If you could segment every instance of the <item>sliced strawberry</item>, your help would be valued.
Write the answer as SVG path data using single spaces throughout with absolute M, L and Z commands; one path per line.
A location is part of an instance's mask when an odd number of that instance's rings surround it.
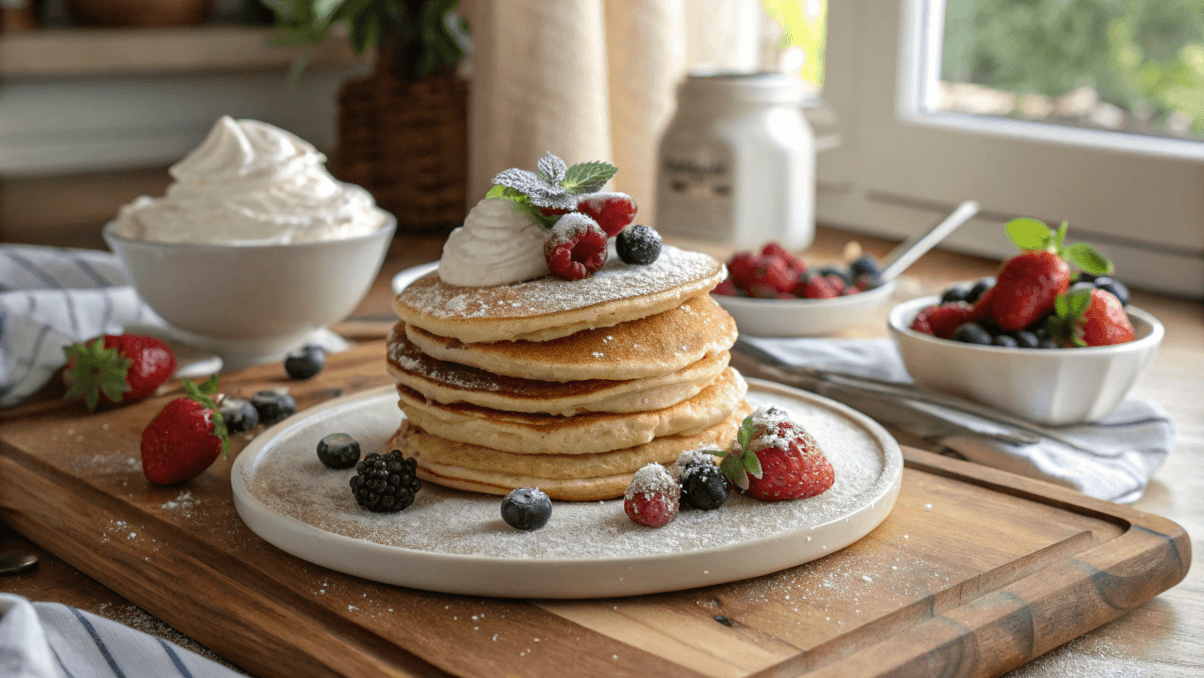
M 605 263 L 608 257 L 607 236 L 593 219 L 585 215 L 577 213 L 570 213 L 561 217 L 553 227 L 544 244 L 545 257 L 550 270 L 555 275 L 567 280 L 579 280 L 600 269 Z
M 597 192 L 578 197 L 578 211 L 594 219 L 609 238 L 615 236 L 633 221 L 638 209 L 634 200 L 625 193 L 613 192 Z
M 222 452 L 228 452 L 228 437 L 225 423 L 210 395 L 217 387 L 217 374 L 199 387 L 188 380 L 182 380 L 190 397 L 174 399 L 155 417 L 143 432 L 140 450 L 144 474 L 150 482 L 160 485 L 172 485 L 190 480 L 205 471 Z
M 101 403 L 135 402 L 150 395 L 175 372 L 176 358 L 170 348 L 158 339 L 140 335 L 104 335 L 89 342 L 80 343 L 64 348 L 67 359 L 67 366 L 63 374 L 64 382 L 68 388 L 65 398 L 83 401 L 91 412 Z
M 652 527 L 661 527 L 672 521 L 679 511 L 681 491 L 678 483 L 660 463 L 650 463 L 636 472 L 624 495 L 624 510 L 630 519 L 636 523 Z

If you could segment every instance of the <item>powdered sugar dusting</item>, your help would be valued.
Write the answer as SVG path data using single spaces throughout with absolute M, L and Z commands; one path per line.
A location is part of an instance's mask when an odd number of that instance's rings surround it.
M 625 494 L 625 499 L 630 499 L 639 494 L 656 494 L 670 497 L 676 487 L 676 482 L 667 470 L 660 463 L 650 463 L 639 469 L 635 474 Z
M 314 448 L 318 439 L 337 428 L 359 439 L 366 453 L 383 449 L 400 422 L 395 395 L 386 391 L 321 412 L 282 432 L 256 464 L 244 466 L 248 491 L 276 513 L 330 533 L 390 546 L 447 554 L 465 554 L 505 558 L 596 559 L 685 552 L 741 543 L 839 521 L 883 492 L 889 481 L 884 473 L 884 454 L 875 439 L 855 422 L 814 403 L 752 389 L 748 399 L 755 405 L 778 404 L 817 438 L 835 469 L 835 486 L 817 497 L 769 504 L 734 494 L 719 511 L 683 510 L 671 524 L 653 531 L 634 523 L 624 514 L 623 501 L 585 502 L 554 502 L 553 516 L 545 528 L 530 533 L 513 530 L 499 518 L 500 497 L 453 491 L 426 482 L 411 508 L 396 514 L 372 514 L 358 509 L 347 486 L 352 471 L 330 471 L 318 461 Z

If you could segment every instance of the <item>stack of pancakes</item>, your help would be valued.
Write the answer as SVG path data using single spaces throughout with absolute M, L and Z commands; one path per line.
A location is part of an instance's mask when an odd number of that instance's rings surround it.
M 517 284 L 475 288 L 446 285 L 433 273 L 414 282 L 395 299 L 394 307 L 401 319 L 389 337 L 388 368 L 395 378 L 405 421 L 389 443 L 416 459 L 420 478 L 449 487 L 503 495 L 518 487 L 538 487 L 557 500 L 598 500 L 622 496 L 634 473 L 649 462 L 671 463 L 685 450 L 726 448 L 748 410 L 745 381 L 729 364 L 729 349 L 737 338 L 735 323 L 707 294 L 725 275 L 722 265 L 707 255 L 665 247 L 657 261 L 647 266 L 628 266 L 612 256 L 604 268 L 584 280 L 569 281 L 549 276 Z

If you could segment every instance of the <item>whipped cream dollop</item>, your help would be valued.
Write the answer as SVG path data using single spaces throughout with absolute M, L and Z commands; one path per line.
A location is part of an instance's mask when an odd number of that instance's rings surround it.
M 335 180 L 324 167 L 325 156 L 296 135 L 267 123 L 224 116 L 218 120 L 202 144 L 168 170 L 174 180 L 162 198 L 141 197 L 121 209 L 114 231 L 119 235 L 135 239 L 169 242 L 241 244 L 289 244 L 346 238 L 369 234 L 385 227 L 388 218 L 365 189 Z
M 458 286 L 488 286 L 521 282 L 550 274 L 543 249 L 547 233 L 532 216 L 516 208 L 516 204 L 510 200 L 486 198 L 480 201 L 470 210 L 463 225 L 452 232 L 444 246 L 438 270 L 441 281 Z

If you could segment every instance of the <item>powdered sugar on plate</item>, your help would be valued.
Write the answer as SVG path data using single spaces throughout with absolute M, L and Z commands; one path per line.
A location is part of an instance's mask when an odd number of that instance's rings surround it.
M 467 555 L 509 559 L 619 559 L 733 546 L 815 529 L 848 520 L 848 516 L 879 499 L 897 476 L 899 461 L 887 453 L 872 433 L 855 420 L 821 402 L 751 387 L 748 398 L 754 406 L 782 406 L 816 438 L 835 469 L 835 486 L 817 497 L 770 504 L 735 495 L 720 509 L 706 512 L 684 509 L 671 524 L 655 530 L 633 523 L 624 513 L 622 499 L 599 502 L 555 502 L 551 521 L 542 529 L 528 533 L 512 529 L 500 519 L 500 497 L 450 490 L 426 482 L 411 507 L 400 513 L 374 514 L 358 509 L 347 485 L 355 470 L 333 471 L 320 464 L 314 449 L 321 436 L 338 431 L 349 433 L 360 442 L 365 454 L 382 450 L 402 419 L 391 387 L 349 397 L 343 404 L 296 417 L 296 423 L 273 438 L 243 452 L 255 456 L 235 469 L 244 477 L 234 485 L 279 519 L 315 528 L 322 532 L 389 547 L 432 554 Z

